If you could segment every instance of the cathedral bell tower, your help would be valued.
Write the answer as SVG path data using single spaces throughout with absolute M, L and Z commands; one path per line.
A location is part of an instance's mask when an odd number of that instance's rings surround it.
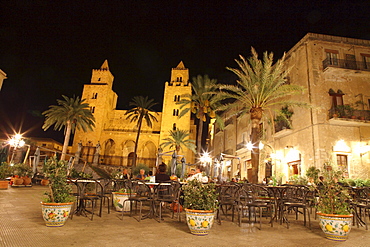
M 82 96 L 82 99 L 86 99 L 85 102 L 89 104 L 91 112 L 92 112 L 95 118 L 95 127 L 93 131 L 86 132 L 80 131 L 76 129 L 74 137 L 73 146 L 73 152 L 77 149 L 77 145 L 81 140 L 84 146 L 90 144 L 95 146 L 100 139 L 104 128 L 108 123 L 110 114 L 115 110 L 117 102 L 118 96 L 112 89 L 114 77 L 110 71 L 107 60 L 105 60 L 99 69 L 93 69 L 90 83 L 84 85 Z
M 191 113 L 190 111 L 186 114 L 180 118 L 178 117 L 180 113 L 180 105 L 176 105 L 181 99 L 181 95 L 186 94 L 191 94 L 192 90 L 191 85 L 189 81 L 189 70 L 185 67 L 183 62 L 181 61 L 176 68 L 172 68 L 171 75 L 171 80 L 165 83 L 164 97 L 163 102 L 162 119 L 161 126 L 160 139 L 160 143 L 162 143 L 162 140 L 169 136 L 169 131 L 178 129 L 183 130 L 188 130 L 190 133 L 190 139 L 193 139 L 193 125 L 191 119 Z M 180 154 L 185 154 L 186 161 L 187 163 L 191 162 L 194 158 L 192 151 L 188 150 L 182 150 Z M 162 151 L 166 152 L 171 150 L 167 149 Z

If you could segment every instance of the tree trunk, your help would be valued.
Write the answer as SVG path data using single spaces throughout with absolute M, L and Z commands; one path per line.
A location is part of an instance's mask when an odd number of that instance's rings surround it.
M 251 142 L 253 146 L 251 153 L 252 176 L 252 181 L 249 182 L 254 183 L 258 183 L 259 163 L 259 145 L 260 141 L 259 128 L 260 119 L 261 121 L 263 111 L 262 108 L 257 107 L 255 108 L 251 108 L 250 112 L 251 116 L 252 127 L 251 132 Z
M 69 121 L 67 121 L 67 125 L 65 135 L 64 142 L 63 146 L 62 153 L 60 160 L 65 160 L 65 158 L 67 151 L 70 138 L 71 132 L 71 122 Z
M 203 119 L 204 113 L 201 113 L 200 115 L 198 127 L 197 140 L 197 153 L 200 157 L 201 153 L 202 145 L 201 146 L 202 142 L 202 138 L 203 126 Z
M 253 147 L 251 151 L 251 156 L 252 174 L 252 179 L 250 182 L 255 184 L 258 183 L 259 162 L 259 128 L 252 127 L 251 134 L 251 142 L 253 145 Z
M 136 165 L 137 151 L 139 138 L 141 130 L 142 122 L 142 116 L 138 121 L 138 130 L 135 143 L 134 150 L 134 154 L 132 166 L 134 168 Z

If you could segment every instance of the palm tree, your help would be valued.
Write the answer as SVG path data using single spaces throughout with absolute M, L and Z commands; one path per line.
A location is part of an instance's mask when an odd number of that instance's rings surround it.
M 216 102 L 213 101 L 214 96 L 213 92 L 215 92 L 218 88 L 217 79 L 210 79 L 207 74 L 203 76 L 199 75 L 197 77 L 193 77 L 192 88 L 192 94 L 185 94 L 181 96 L 181 101 L 177 103 L 180 105 L 180 109 L 182 110 L 179 115 L 179 118 L 183 116 L 191 110 L 192 113 L 196 115 L 199 120 L 197 135 L 197 151 L 199 155 L 201 151 L 201 144 L 203 132 L 203 122 L 206 122 L 207 118 L 207 114 L 211 118 L 215 118 L 216 116 L 215 112 L 216 108 Z
M 252 56 L 246 60 L 244 57 L 240 56 L 240 60 L 235 60 L 240 68 L 236 69 L 232 68 L 226 68 L 238 76 L 237 85 L 222 85 L 220 88 L 222 92 L 216 95 L 218 100 L 229 99 L 236 99 L 231 103 L 226 104 L 219 110 L 232 109 L 239 109 L 237 114 L 250 114 L 251 124 L 251 142 L 253 145 L 251 152 L 252 174 L 252 183 L 258 183 L 259 154 L 259 144 L 260 140 L 259 125 L 264 115 L 266 110 L 270 111 L 278 111 L 278 106 L 301 106 L 310 107 L 307 103 L 290 100 L 287 96 L 298 94 L 304 91 L 303 87 L 296 85 L 291 85 L 286 83 L 286 79 L 289 69 L 284 70 L 284 63 L 285 55 L 273 65 L 273 53 L 264 52 L 262 60 L 259 60 L 258 55 L 253 46 L 251 50 Z
M 138 144 L 139 139 L 143 121 L 144 119 L 147 125 L 147 126 L 151 128 L 152 126 L 152 121 L 158 121 L 157 118 L 151 113 L 153 112 L 152 107 L 158 104 L 154 102 L 154 99 L 148 99 L 148 97 L 139 96 L 135 96 L 129 104 L 129 105 L 134 107 L 126 112 L 125 115 L 127 115 L 126 119 L 129 119 L 131 123 L 132 122 L 136 122 L 137 124 L 137 133 L 134 150 L 133 165 L 134 168 L 136 165 L 136 160 Z M 154 112 L 157 114 L 159 113 Z
M 170 149 L 175 148 L 176 153 L 180 153 L 178 152 L 183 148 L 187 148 L 194 152 L 195 153 L 196 152 L 196 148 L 195 141 L 190 139 L 188 139 L 190 134 L 189 131 L 185 130 L 175 129 L 177 130 L 170 130 L 169 133 L 169 137 L 166 138 L 161 141 L 165 141 L 160 144 L 161 148 L 169 147 Z
M 82 130 L 87 133 L 88 129 L 92 131 L 95 126 L 95 119 L 89 108 L 89 103 L 84 103 L 85 99 L 80 100 L 79 97 L 68 98 L 67 96 L 61 95 L 65 100 L 57 100 L 58 105 L 51 105 L 48 110 L 44 111 L 42 114 L 46 116 L 44 123 L 42 127 L 45 132 L 50 126 L 54 125 L 54 129 L 59 131 L 63 128 L 65 128 L 64 133 L 65 137 L 63 146 L 62 153 L 60 160 L 64 160 L 66 155 L 71 133 L 74 133 L 75 129 Z

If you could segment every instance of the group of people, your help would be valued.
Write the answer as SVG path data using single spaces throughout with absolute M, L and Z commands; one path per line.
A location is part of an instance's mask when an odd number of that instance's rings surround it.
M 201 182 L 205 183 L 209 182 L 209 179 L 204 173 L 201 166 L 197 166 L 195 169 L 191 169 L 189 174 L 186 180 L 189 181 L 196 179 Z M 163 163 L 158 166 L 157 174 L 156 172 L 155 177 L 154 175 L 156 184 L 157 183 L 170 181 L 171 177 L 166 173 L 167 169 L 167 165 Z M 148 175 L 146 174 L 144 169 L 140 169 L 139 173 L 135 178 L 135 179 L 142 180 L 148 180 L 153 176 L 152 171 L 149 171 Z M 122 172 L 121 178 L 124 179 L 131 179 L 131 177 L 129 173 L 128 174 L 128 169 L 124 168 Z
M 155 182 L 162 182 L 169 181 L 171 180 L 170 176 L 166 174 L 167 166 L 164 164 L 160 164 L 162 165 L 159 165 L 157 173 L 155 176 Z M 140 169 L 139 172 L 139 173 L 135 178 L 135 179 L 142 180 L 150 180 L 150 177 L 154 176 L 153 175 L 152 171 L 149 171 L 148 174 L 145 174 L 146 171 L 144 169 Z M 129 173 L 127 168 L 123 169 L 121 177 L 123 179 L 131 179 L 131 177 Z

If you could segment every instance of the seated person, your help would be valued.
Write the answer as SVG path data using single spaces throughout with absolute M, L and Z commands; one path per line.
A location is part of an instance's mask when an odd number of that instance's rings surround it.
M 195 179 L 196 179 L 201 182 L 204 183 L 208 183 L 209 180 L 208 177 L 203 174 L 203 167 L 199 166 L 197 166 L 196 171 L 196 173 L 192 176 L 187 178 L 187 181 L 191 181 Z
M 146 178 L 145 171 L 144 169 L 140 169 L 140 173 L 137 175 L 136 179 L 143 180 Z
M 166 174 L 167 166 L 164 164 L 160 164 L 158 168 L 158 172 L 155 177 L 155 180 L 157 183 L 169 181 L 171 180 L 169 175 Z
M 146 181 L 150 181 L 151 176 L 153 176 L 153 172 L 151 171 L 149 171 L 148 175 L 145 179 Z
M 124 168 L 122 173 L 122 177 L 121 175 L 122 179 L 130 179 L 130 174 L 128 174 L 128 170 L 125 168 Z
M 196 172 L 196 170 L 192 168 L 189 173 L 188 176 L 189 177 L 193 176 Z

